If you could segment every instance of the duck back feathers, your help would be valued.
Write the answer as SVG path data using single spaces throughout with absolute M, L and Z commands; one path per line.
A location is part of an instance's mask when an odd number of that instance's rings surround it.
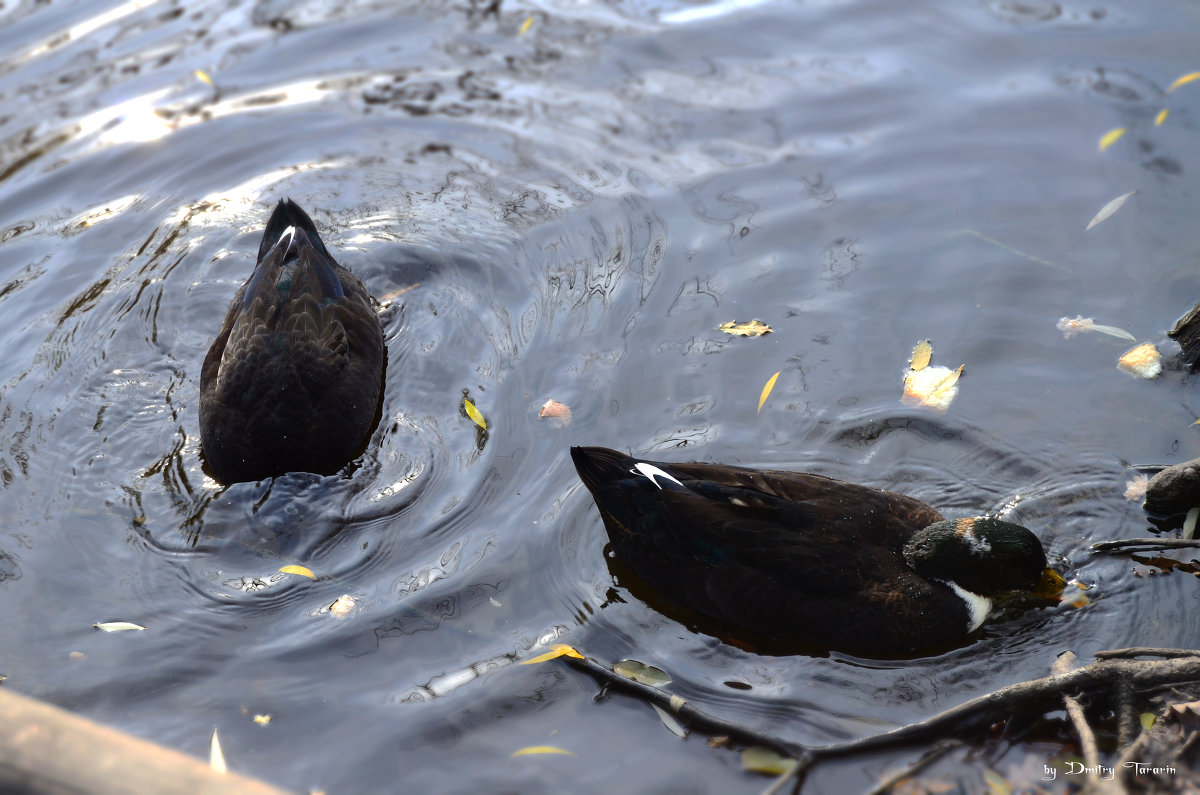
M 606 448 L 571 448 L 573 462 L 598 507 L 617 558 L 665 602 L 686 607 L 716 621 L 731 636 L 751 634 L 872 654 L 893 653 L 936 646 L 961 639 L 980 624 L 996 592 L 1033 587 L 1046 564 L 1040 543 L 1026 528 L 999 522 L 1032 546 L 1018 553 L 1023 567 L 1018 577 L 1001 577 L 1001 587 L 976 595 L 959 592 L 950 583 L 961 560 L 956 550 L 944 556 L 945 546 L 965 542 L 935 509 L 913 498 L 816 475 L 706 464 L 645 462 Z M 906 561 L 905 550 L 915 537 L 930 554 L 916 569 Z M 992 561 L 976 561 L 968 550 L 966 565 L 987 570 Z M 927 527 L 950 526 L 950 531 L 929 539 Z M 1026 582 L 1027 569 L 1033 568 L 1032 582 Z M 990 535 L 976 549 L 989 545 Z
M 382 333 L 371 296 L 359 279 L 332 259 L 309 216 L 295 203 L 285 199 L 277 205 L 264 231 L 254 272 L 235 296 L 202 368 L 200 414 L 202 447 L 212 476 L 225 483 L 261 479 L 294 470 L 332 475 L 363 449 L 380 407 L 385 352 Z

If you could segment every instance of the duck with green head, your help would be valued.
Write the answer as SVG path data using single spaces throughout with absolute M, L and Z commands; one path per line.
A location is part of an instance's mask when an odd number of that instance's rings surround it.
M 644 461 L 599 446 L 570 449 L 577 471 L 594 498 L 618 559 L 666 600 L 692 609 L 732 629 L 874 655 L 910 652 L 965 639 L 988 619 L 997 597 L 1008 592 L 1061 589 L 1064 580 L 1049 567 L 1041 541 L 1027 528 L 989 516 L 948 520 L 930 506 L 906 496 L 810 474 L 695 463 L 681 464 Z

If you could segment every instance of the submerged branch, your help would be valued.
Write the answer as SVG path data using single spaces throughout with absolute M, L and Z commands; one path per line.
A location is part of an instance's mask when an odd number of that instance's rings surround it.
M 1060 664 L 1050 676 L 1017 683 L 969 700 L 926 719 L 881 733 L 842 743 L 819 746 L 808 746 L 707 714 L 684 699 L 659 688 L 633 681 L 586 657 L 561 657 L 566 663 L 594 677 L 603 685 L 635 696 L 668 711 L 695 730 L 714 735 L 725 735 L 742 744 L 762 746 L 798 760 L 797 767 L 772 783 L 771 791 L 779 791 L 783 784 L 795 778 L 801 781 L 806 771 L 820 760 L 858 755 L 869 752 L 908 747 L 920 742 L 947 739 L 1017 715 L 1034 716 L 1060 709 L 1066 704 L 1090 764 L 1099 758 L 1094 738 L 1078 701 L 1085 695 L 1106 695 L 1127 700 L 1133 692 L 1145 692 L 1176 684 L 1200 682 L 1200 652 L 1177 649 L 1132 648 L 1096 652 L 1097 661 L 1067 671 Z M 1163 658 L 1150 660 L 1130 659 L 1139 655 Z

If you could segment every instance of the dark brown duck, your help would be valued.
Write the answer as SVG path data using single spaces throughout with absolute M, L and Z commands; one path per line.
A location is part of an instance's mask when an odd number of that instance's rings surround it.
M 666 600 L 701 613 L 731 630 L 872 654 L 889 654 L 929 648 L 965 638 L 986 620 L 996 595 L 1035 588 L 1044 577 L 1061 590 L 1062 579 L 1048 568 L 1043 546 L 1031 530 L 987 516 L 947 521 L 932 507 L 906 496 L 810 474 L 695 463 L 681 464 L 642 461 L 607 448 L 571 448 L 576 470 L 596 501 L 617 558 Z
M 210 474 L 223 483 L 257 480 L 293 471 L 334 474 L 363 450 L 378 415 L 383 382 L 385 346 L 373 300 L 360 280 L 331 257 L 309 216 L 290 199 L 278 203 L 264 230 L 254 271 L 233 299 L 219 333 L 204 361 L 201 375 L 200 420 L 202 446 Z

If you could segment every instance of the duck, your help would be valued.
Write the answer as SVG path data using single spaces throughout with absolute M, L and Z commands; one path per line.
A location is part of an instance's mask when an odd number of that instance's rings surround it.
M 292 199 L 279 200 L 265 227 L 253 272 L 233 297 L 221 327 L 204 360 L 201 371 L 199 413 L 201 448 L 209 473 L 222 484 L 261 480 L 294 471 L 333 475 L 364 450 L 380 413 L 386 356 L 383 332 L 374 300 L 360 279 L 332 258 L 311 218 Z
M 1051 598 L 1066 582 L 1048 564 L 1044 546 L 1030 529 L 989 515 L 947 520 L 937 510 L 915 498 L 814 474 L 701 463 L 670 463 L 642 460 L 604 447 L 571 447 L 573 464 L 598 508 L 616 558 L 661 599 L 712 620 L 734 637 L 757 636 L 873 656 L 887 656 L 963 642 L 984 624 L 1002 594 L 1027 591 Z

